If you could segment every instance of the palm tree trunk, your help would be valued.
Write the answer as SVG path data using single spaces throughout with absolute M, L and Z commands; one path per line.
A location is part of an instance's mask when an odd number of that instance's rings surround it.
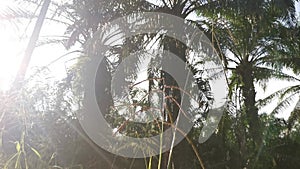
M 255 100 L 256 94 L 254 84 L 254 79 L 252 65 L 251 63 L 247 61 L 243 61 L 239 67 L 237 67 L 237 73 L 240 75 L 242 83 L 242 87 L 241 87 L 243 99 L 243 104 L 242 113 L 241 117 L 243 117 L 243 119 L 241 119 L 241 125 L 244 125 L 244 129 L 246 129 L 247 125 L 249 125 L 249 132 L 251 138 L 252 138 L 254 145 L 256 151 L 260 145 L 262 141 L 262 136 L 260 120 L 258 114 L 258 109 L 255 104 Z M 244 160 L 251 158 L 251 156 L 256 152 L 249 152 L 245 154 L 240 154 L 242 155 Z
M 187 62 L 186 55 L 187 46 L 178 40 L 172 38 L 166 37 L 164 40 L 164 50 L 166 50 L 172 52 L 177 57 L 178 57 L 185 63 Z M 165 95 L 173 97 L 173 99 L 177 101 L 176 102 L 180 104 L 181 102 L 182 97 L 179 90 L 178 90 L 172 87 L 179 87 L 176 81 L 171 75 L 166 72 L 163 72 L 162 77 L 164 79 L 165 85 L 170 87 L 172 88 L 165 88 Z M 180 107 L 171 100 L 170 99 L 166 99 L 166 106 L 169 111 L 165 111 L 164 117 L 167 123 L 173 123 L 178 117 Z M 169 169 L 171 167 L 173 152 L 173 148 L 172 143 L 174 138 L 171 138 L 175 136 L 168 136 L 169 140 L 165 140 L 170 146 L 170 150 L 166 152 L 163 156 L 163 168 Z M 185 69 L 184 65 L 183 67 L 177 67 L 180 65 L 176 65 L 178 70 L 183 70 Z M 166 126 L 166 128 L 170 127 L 171 126 Z M 172 113 L 168 115 L 168 112 Z M 165 67 L 164 63 L 162 66 Z
M 31 58 L 33 52 L 35 48 L 36 43 L 39 37 L 40 32 L 48 10 L 51 0 L 45 0 L 42 7 L 39 15 L 37 20 L 33 31 L 26 49 L 25 53 L 18 71 L 14 81 L 13 86 L 17 89 L 19 89 L 21 87 L 21 83 L 24 81 L 25 77 Z

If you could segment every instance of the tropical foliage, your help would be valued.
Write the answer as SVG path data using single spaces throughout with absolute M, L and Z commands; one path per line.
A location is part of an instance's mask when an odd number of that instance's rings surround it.
M 177 169 L 193 168 L 236 169 L 245 168 L 249 169 L 268 168 L 276 169 L 287 168 L 300 168 L 300 109 L 298 104 L 293 109 L 288 119 L 279 118 L 277 114 L 285 111 L 298 101 L 300 91 L 298 74 L 300 69 L 299 49 L 300 45 L 299 19 L 296 13 L 295 4 L 299 1 L 287 0 L 230 0 L 226 1 L 162 0 L 157 1 L 135 0 L 126 1 L 120 0 L 111 1 L 103 0 L 74 0 L 69 2 L 49 0 L 41 1 L 15 1 L 20 7 L 11 7 L 0 11 L 0 22 L 17 25 L 37 16 L 36 23 L 17 76 L 10 91 L 0 91 L 0 135 L 0 166 L 5 169 L 58 168 L 65 169 L 69 168 L 100 169 L 116 168 Z M 139 159 L 117 156 L 102 149 L 89 138 L 79 123 L 79 119 L 85 116 L 84 108 L 85 86 L 84 82 L 89 64 L 101 55 L 105 56 L 99 67 L 95 81 L 95 91 L 99 108 L 106 119 L 118 134 L 139 138 L 157 135 L 168 128 L 174 126 L 174 122 L 182 108 L 179 103 L 183 100 L 182 90 L 171 75 L 163 71 L 164 65 L 159 62 L 163 57 L 153 52 L 155 57 L 149 60 L 144 81 L 137 82 L 141 65 L 147 59 L 143 55 L 129 60 L 131 54 L 148 48 L 158 50 L 165 50 L 178 56 L 192 71 L 195 81 L 192 85 L 196 85 L 204 95 L 188 95 L 192 98 L 202 103 L 196 108 L 190 106 L 191 119 L 194 123 L 192 130 L 186 134 L 185 139 L 169 151 L 155 156 Z M 196 59 L 191 60 L 191 56 L 199 57 L 196 52 L 177 39 L 165 36 L 160 33 L 146 33 L 122 38 L 122 30 L 99 35 L 100 30 L 104 29 L 115 19 L 139 12 L 159 12 L 174 15 L 184 20 L 189 24 L 202 30 L 212 43 L 225 71 L 228 88 L 228 103 L 217 129 L 205 143 L 199 143 L 198 138 L 214 100 L 209 79 L 204 77 L 204 70 L 199 67 L 204 63 Z M 51 44 L 54 43 L 62 44 L 71 53 L 76 53 L 75 64 L 67 68 L 66 77 L 59 80 L 51 79 L 47 67 L 39 68 L 33 75 L 25 76 L 35 46 Z M 294 82 L 295 85 L 281 89 L 261 100 L 257 99 L 257 83 L 266 89 L 269 81 L 273 80 Z M 39 40 L 39 34 L 46 19 L 53 24 L 65 24 L 65 32 L 62 36 Z M 132 116 L 142 122 L 145 118 L 136 114 L 151 112 L 154 108 L 163 115 L 147 123 L 130 122 Z M 279 101 L 276 107 L 271 113 L 260 112 L 261 107 L 270 105 L 275 100 Z M 153 107 L 157 93 L 163 93 L 164 106 Z M 104 52 L 97 48 L 98 43 L 105 44 L 109 43 L 113 44 L 109 50 Z M 127 99 L 114 93 L 122 92 L 127 86 L 131 86 Z M 113 76 L 119 73 L 120 84 L 112 89 Z M 137 151 L 151 151 L 145 146 L 136 146 Z M 127 67 L 120 73 L 121 62 L 127 62 Z M 120 109 L 125 109 L 134 114 L 120 114 Z M 110 42 L 118 36 L 120 42 Z M 30 6 L 29 10 L 23 10 L 24 5 Z M 179 26 L 168 22 L 171 27 Z M 100 40 L 93 43 L 95 37 Z M 162 144 L 157 143 L 158 148 Z

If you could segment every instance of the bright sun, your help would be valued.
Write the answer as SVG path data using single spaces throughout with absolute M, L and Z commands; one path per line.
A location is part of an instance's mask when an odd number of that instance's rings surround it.
M 14 20 L 7 20 L 3 14 L 7 11 L 7 7 L 13 7 L 18 5 L 13 3 L 15 1 L 7 0 L 0 0 L 0 91 L 4 91 L 9 89 L 11 82 L 13 81 L 20 64 L 21 59 L 23 55 L 31 34 L 33 24 L 28 27 L 30 28 L 26 30 L 27 22 L 21 22 Z M 46 65 L 59 57 L 67 52 L 62 45 L 58 44 L 58 45 L 47 46 L 43 46 L 35 49 L 35 51 L 31 59 L 30 64 L 31 67 Z M 56 24 L 52 24 L 45 22 L 40 36 L 50 37 L 52 36 L 61 35 L 65 29 L 65 25 Z M 75 55 L 69 55 L 58 61 L 52 65 L 56 67 L 51 70 L 55 76 L 59 78 L 64 77 L 65 73 L 65 64 L 67 60 L 76 56 Z M 53 54 L 53 48 L 57 51 Z
M 18 35 L 16 35 L 16 29 L 13 25 L 13 23 L 11 23 L 3 18 L 1 18 L 1 12 L 0 15 L 0 90 L 8 90 L 11 82 L 16 72 L 18 67 L 18 63 L 19 63 L 17 58 L 20 53 L 20 42 L 18 38 Z M 9 2 L 5 0 L 1 0 L 0 5 L 0 13 L 8 4 L 9 6 Z
M 3 28 L 0 28 L 0 90 L 7 90 L 9 87 L 10 82 L 12 81 L 14 74 L 15 74 L 18 67 L 17 54 L 18 49 L 17 46 L 18 41 L 10 36 L 7 32 L 9 31 L 5 30 L 3 32 Z

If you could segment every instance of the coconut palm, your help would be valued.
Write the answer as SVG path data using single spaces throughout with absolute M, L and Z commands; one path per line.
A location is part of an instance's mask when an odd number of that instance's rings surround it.
M 207 4 L 207 10 L 198 12 L 207 17 L 202 22 L 207 24 L 213 38 L 212 39 L 216 44 L 219 49 L 220 56 L 224 62 L 231 76 L 229 85 L 231 93 L 229 97 L 236 98 L 240 102 L 235 106 L 242 111 L 237 114 L 238 118 L 236 137 L 239 141 L 241 168 L 242 168 L 252 163 L 246 162 L 250 157 L 255 155 L 259 147 L 262 143 L 262 129 L 256 105 L 256 93 L 254 84 L 258 82 L 267 82 L 270 78 L 289 79 L 291 78 L 280 71 L 280 66 L 284 63 L 274 61 L 280 58 L 280 51 L 287 51 L 291 46 L 283 41 L 292 37 L 290 30 L 296 25 L 294 0 L 284 1 L 279 0 L 265 1 L 261 0 L 249 1 L 220 1 Z M 249 145 L 246 145 L 248 139 L 253 140 L 253 144 L 255 151 L 249 154 Z M 293 53 L 289 53 L 291 56 Z

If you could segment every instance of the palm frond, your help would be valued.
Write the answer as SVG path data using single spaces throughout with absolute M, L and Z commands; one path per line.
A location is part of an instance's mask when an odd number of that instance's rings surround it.
M 17 19 L 27 18 L 31 18 L 34 17 L 34 14 L 29 11 L 22 9 L 19 7 L 13 7 L 7 6 L 9 7 L 5 7 L 5 8 L 0 10 L 0 21 L 9 21 Z
M 36 47 L 44 46 L 45 45 L 58 44 L 62 44 L 66 41 L 65 40 L 59 39 L 53 39 L 45 38 L 47 39 L 40 40 L 37 42 Z
M 264 80 L 276 79 L 280 80 L 293 81 L 299 81 L 300 83 L 300 79 L 298 79 L 298 78 L 285 73 L 281 71 L 270 68 L 264 67 L 255 67 L 254 72 L 254 77 L 255 77 L 257 81 Z
M 294 93 L 285 98 L 281 101 L 280 102 L 273 110 L 273 111 L 270 113 L 274 115 L 284 111 L 285 110 L 289 107 L 290 107 L 293 101 L 295 101 L 296 98 L 300 96 L 298 95 L 300 92 L 299 90 L 297 93 Z
M 272 102 L 273 101 L 277 98 L 279 98 L 281 101 L 285 96 L 293 94 L 297 92 L 300 92 L 300 85 L 295 85 L 293 86 L 289 86 L 281 89 L 275 92 L 263 99 L 261 99 L 257 101 L 257 105 L 258 107 L 262 107 Z

